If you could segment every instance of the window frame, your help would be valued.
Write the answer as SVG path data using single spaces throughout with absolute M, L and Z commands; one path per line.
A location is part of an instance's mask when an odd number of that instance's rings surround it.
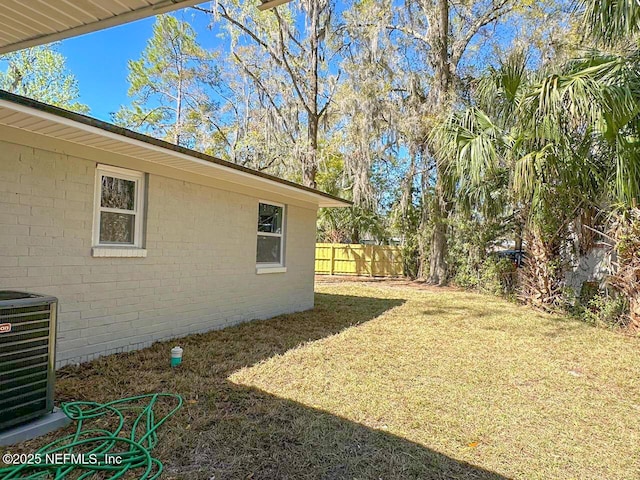
M 257 205 L 256 232 L 256 267 L 259 269 L 268 269 L 281 268 L 285 267 L 285 242 L 287 210 L 286 205 L 281 203 L 263 200 L 259 200 Z M 282 208 L 282 220 L 281 233 L 263 232 L 259 231 L 260 209 L 261 204 Z M 259 236 L 267 236 L 280 238 L 281 242 L 280 249 L 280 262 L 258 262 L 257 256 L 258 254 L 257 250 L 258 246 L 257 242 Z
M 94 198 L 94 212 L 92 242 L 94 247 L 120 249 L 124 248 L 135 249 L 143 249 L 143 233 L 145 190 L 145 175 L 143 172 L 105 165 L 97 164 L 96 171 Z M 106 176 L 135 182 L 135 201 L 134 210 L 125 210 L 106 207 L 101 207 L 102 189 L 102 177 Z M 102 212 L 119 213 L 130 215 L 134 215 L 134 222 L 133 243 L 118 243 L 100 242 L 100 220 Z

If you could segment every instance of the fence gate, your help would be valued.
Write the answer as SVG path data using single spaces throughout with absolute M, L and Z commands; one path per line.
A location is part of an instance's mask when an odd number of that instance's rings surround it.
M 392 277 L 403 276 L 403 265 L 400 247 L 371 245 L 316 243 L 315 274 Z

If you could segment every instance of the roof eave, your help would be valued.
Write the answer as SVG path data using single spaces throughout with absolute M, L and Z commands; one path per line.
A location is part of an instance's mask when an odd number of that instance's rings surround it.
M 27 112 L 31 115 L 63 123 L 72 124 L 78 128 L 107 137 L 114 138 L 141 146 L 148 149 L 165 152 L 169 155 L 173 155 L 201 165 L 205 165 L 232 173 L 245 178 L 248 174 L 251 178 L 258 179 L 263 183 L 278 187 L 286 195 L 286 191 L 295 191 L 298 195 L 302 193 L 311 202 L 316 204 L 320 207 L 341 208 L 352 206 L 352 202 L 330 194 L 239 165 L 186 148 L 182 147 L 145 135 L 90 117 L 46 104 L 24 97 L 0 90 L 0 105 L 10 109 Z
M 162 14 L 203 3 L 203 0 L 166 0 L 155 4 L 142 7 L 125 13 L 121 13 L 105 19 L 97 20 L 94 22 L 69 28 L 60 32 L 44 34 L 32 37 L 10 44 L 0 46 L 0 54 L 4 54 L 23 49 L 62 40 L 73 37 L 82 35 L 136 21 L 148 17 Z
M 136 21 L 152 16 L 163 14 L 204 3 L 204 0 L 164 0 L 157 3 L 140 7 L 126 12 L 114 14 L 110 17 L 95 20 L 91 22 L 69 27 L 61 31 L 44 33 L 36 33 L 9 44 L 0 45 L 0 55 L 27 48 L 63 40 Z M 292 0 L 262 0 L 262 3 L 257 5 L 257 10 L 268 10 L 288 2 Z M 10 10 L 7 10 L 6 16 L 10 19 Z

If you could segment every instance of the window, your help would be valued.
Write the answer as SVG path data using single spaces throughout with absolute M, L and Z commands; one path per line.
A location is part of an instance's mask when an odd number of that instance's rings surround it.
M 144 184 L 144 173 L 106 166 L 99 166 L 97 170 L 95 201 L 94 235 L 93 242 L 94 246 L 127 246 L 137 248 L 142 248 L 142 239 Z
M 261 265 L 283 266 L 284 250 L 283 231 L 284 233 L 284 213 L 285 209 L 284 205 L 263 203 L 259 203 L 258 219 L 257 258 L 257 263 Z

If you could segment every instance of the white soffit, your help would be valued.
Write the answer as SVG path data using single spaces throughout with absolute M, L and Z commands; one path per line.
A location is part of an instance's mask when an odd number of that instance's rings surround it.
M 0 5 L 0 54 L 6 53 L 85 34 L 199 4 L 207 3 L 206 0 L 1 0 Z M 256 5 L 259 10 L 265 10 L 286 3 L 291 0 L 256 0 Z
M 0 54 L 48 43 L 135 21 L 144 18 L 203 3 L 204 0 L 3 0 L 0 4 Z
M 173 146 L 164 147 L 158 144 L 158 140 L 131 132 L 125 135 L 110 131 L 86 123 L 92 123 L 117 128 L 91 118 L 67 112 L 70 116 L 84 119 L 85 123 L 15 102 L 0 98 L 0 124 L 36 134 L 131 157 L 140 160 L 260 190 L 312 203 L 322 207 L 349 207 L 351 203 L 316 190 L 310 189 L 216 159 L 194 152 L 175 151 Z M 39 104 L 46 108 L 54 108 Z

